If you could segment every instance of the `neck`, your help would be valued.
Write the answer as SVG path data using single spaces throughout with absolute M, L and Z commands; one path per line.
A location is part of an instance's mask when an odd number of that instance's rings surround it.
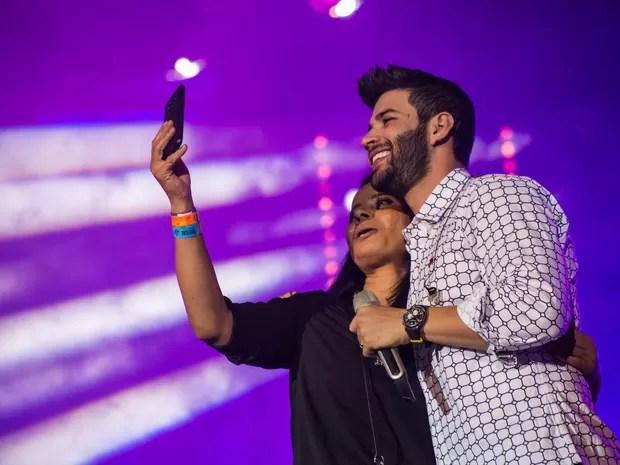
M 367 272 L 364 284 L 364 289 L 372 291 L 380 301 L 382 305 L 388 305 L 403 276 L 404 270 L 403 266 L 396 266 L 390 263 L 371 270 Z
M 438 154 L 434 157 L 431 153 L 431 159 L 433 159 L 428 174 L 412 187 L 405 196 L 405 201 L 416 215 L 420 210 L 437 185 L 453 170 L 457 168 L 463 168 L 462 164 L 455 160 L 453 156 L 448 157 L 446 156 L 442 157 Z

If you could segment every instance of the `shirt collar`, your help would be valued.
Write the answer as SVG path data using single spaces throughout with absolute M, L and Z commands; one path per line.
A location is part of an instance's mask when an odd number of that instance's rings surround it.
M 451 171 L 434 189 L 422 206 L 418 214 L 415 215 L 414 220 L 420 220 L 434 223 L 438 222 L 456 199 L 471 176 L 465 169 L 458 168 Z

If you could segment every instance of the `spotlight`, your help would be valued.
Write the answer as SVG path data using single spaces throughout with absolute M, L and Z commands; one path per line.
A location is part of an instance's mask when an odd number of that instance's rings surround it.
M 169 81 L 174 81 L 191 79 L 199 74 L 205 68 L 205 61 L 200 59 L 193 61 L 185 57 L 178 58 L 174 65 L 174 69 L 168 71 L 165 78 Z
M 361 0 L 340 0 L 337 4 L 330 8 L 329 13 L 330 17 L 338 19 L 343 18 L 349 17 L 359 9 L 361 5 Z
M 346 210 L 351 211 L 353 202 L 353 200 L 357 192 L 357 189 L 351 189 L 345 194 L 344 201 L 344 206 L 348 209 Z

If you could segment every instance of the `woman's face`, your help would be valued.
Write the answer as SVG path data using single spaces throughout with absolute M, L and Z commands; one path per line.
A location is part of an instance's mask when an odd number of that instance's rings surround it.
M 405 263 L 406 257 L 405 245 L 402 231 L 411 220 L 399 200 L 389 195 L 377 192 L 370 184 L 366 184 L 358 192 L 354 198 L 347 231 L 347 240 L 353 261 L 363 272 L 390 263 L 400 265 Z

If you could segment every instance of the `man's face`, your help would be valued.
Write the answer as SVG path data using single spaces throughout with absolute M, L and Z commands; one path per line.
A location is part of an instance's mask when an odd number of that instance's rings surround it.
M 373 170 L 372 184 L 375 189 L 401 198 L 429 172 L 429 152 L 426 137 L 426 124 L 420 124 L 415 108 L 409 102 L 410 91 L 406 89 L 396 89 L 384 93 L 378 100 L 373 110 L 367 134 L 362 140 L 363 145 L 368 153 L 369 161 Z

